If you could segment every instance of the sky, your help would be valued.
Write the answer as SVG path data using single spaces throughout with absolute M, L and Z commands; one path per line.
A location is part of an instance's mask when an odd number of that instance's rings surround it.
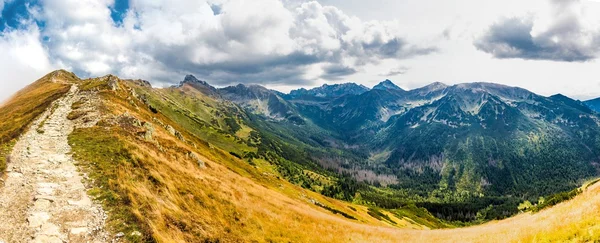
M 564 94 L 582 100 L 600 96 L 600 0 L 454 0 L 323 0 L 319 1 L 287 0 L 0 0 L 0 100 L 4 100 L 21 88 L 53 70 L 66 69 L 84 78 L 115 74 L 122 78 L 138 78 L 150 81 L 154 86 L 162 87 L 177 83 L 188 73 L 219 87 L 241 83 L 261 85 L 284 92 L 302 87 L 307 88 L 328 84 L 354 82 L 370 87 L 388 78 L 402 88 L 413 89 L 435 82 L 450 84 L 469 82 L 490 82 L 522 87 L 542 95 Z

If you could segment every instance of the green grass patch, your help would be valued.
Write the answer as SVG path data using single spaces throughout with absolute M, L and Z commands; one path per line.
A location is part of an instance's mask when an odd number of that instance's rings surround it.
M 394 225 L 398 224 L 397 223 L 391 219 L 388 215 L 383 213 L 377 209 L 372 207 L 370 207 L 367 213 L 371 216 L 381 221 L 386 221 Z
M 431 229 L 448 228 L 449 226 L 434 216 L 425 209 L 417 206 L 413 204 L 409 204 L 399 209 L 389 210 L 399 218 L 406 218 L 411 221 L 420 225 L 426 226 Z
M 75 102 L 71 105 L 72 110 L 76 110 L 82 107 L 85 103 L 84 101 L 80 100 Z
M 162 114 L 192 134 L 203 140 L 215 145 L 215 146 L 228 151 L 232 151 L 239 155 L 244 154 L 244 152 L 256 152 L 256 148 L 247 145 L 246 141 L 242 140 L 232 134 L 239 129 L 240 124 L 229 119 L 229 124 L 225 123 L 225 118 L 231 118 L 238 115 L 232 108 L 224 107 L 215 108 L 217 104 L 200 94 L 196 95 L 192 93 L 180 93 L 169 89 L 154 91 L 139 87 L 135 92 L 145 97 L 149 106 L 153 107 L 157 112 Z
M 102 90 L 108 89 L 111 87 L 109 87 L 107 82 L 99 79 L 100 78 L 94 78 L 96 79 L 91 79 L 85 80 L 79 85 L 79 89 L 82 91 Z
M 150 234 L 150 229 L 137 218 L 131 205 L 131 201 L 128 194 L 120 185 L 118 173 L 128 167 L 137 166 L 138 162 L 136 158 L 130 153 L 124 142 L 120 140 L 118 133 L 114 130 L 109 130 L 100 127 L 77 129 L 69 136 L 69 143 L 72 148 L 74 158 L 79 162 L 79 166 L 87 172 L 94 186 L 89 192 L 90 195 L 102 202 L 104 209 L 110 212 L 110 216 L 107 221 L 107 225 L 112 232 L 124 232 L 127 240 L 131 242 L 145 242 L 152 241 Z M 135 231 L 142 232 L 142 237 L 130 234 Z
M 550 196 L 545 199 L 541 202 L 538 202 L 538 204 L 532 207 L 531 210 L 533 212 L 538 212 L 544 209 L 574 198 L 575 196 L 579 195 L 582 191 L 582 189 L 578 188 L 575 189 L 567 192 L 565 192 L 557 193 Z
M 315 206 L 316 205 L 329 211 L 333 213 L 334 214 L 339 214 L 346 218 L 354 220 L 356 220 L 356 218 L 355 217 L 344 212 L 320 203 L 319 202 L 315 202 Z

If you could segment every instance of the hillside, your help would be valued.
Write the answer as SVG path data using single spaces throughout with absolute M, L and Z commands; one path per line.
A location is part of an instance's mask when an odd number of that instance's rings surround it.
M 595 99 L 589 100 L 584 102 L 589 108 L 597 112 L 600 112 L 600 98 Z
M 403 195 L 400 199 L 405 201 L 407 197 L 447 220 L 476 221 L 476 215 L 490 204 L 494 205 L 492 219 L 499 219 L 515 213 L 514 206 L 518 203 L 515 197 L 535 200 L 539 197 L 575 188 L 582 180 L 598 175 L 600 171 L 597 161 L 600 149 L 598 138 L 600 130 L 598 115 L 584 104 L 562 95 L 544 97 L 524 89 L 489 83 L 469 83 L 450 86 L 439 83 L 408 91 L 395 89 L 387 79 L 372 89 L 359 94 L 350 93 L 331 100 L 324 100 L 314 96 L 288 97 L 288 101 L 293 104 L 303 117 L 334 134 L 338 141 L 323 143 L 326 148 L 338 148 L 343 145 L 345 154 L 336 156 L 329 154 L 312 153 L 312 158 L 324 166 L 335 168 L 350 168 L 354 171 L 370 171 L 381 177 L 394 178 L 392 187 L 396 193 Z M 354 178 L 361 178 L 353 173 Z
M 83 175 L 83 181 L 68 188 L 85 192 L 101 206 L 108 216 L 99 231 L 89 231 L 89 235 L 98 235 L 105 229 L 111 236 L 131 242 L 414 242 L 518 242 L 540 240 L 591 240 L 599 238 L 600 230 L 595 223 L 599 220 L 600 186 L 595 183 L 574 199 L 536 213 L 523 213 L 505 220 L 486 222 L 515 215 L 518 203 L 528 200 L 542 204 L 538 197 L 575 188 L 586 178 L 595 175 L 593 165 L 574 158 L 572 152 L 585 159 L 595 153 L 581 150 L 564 150 L 568 145 L 538 142 L 533 151 L 520 151 L 540 160 L 535 165 L 545 167 L 543 155 L 556 159 L 568 158 L 572 163 L 559 164 L 556 181 L 545 181 L 534 170 L 509 187 L 529 182 L 530 186 L 509 191 L 473 188 L 473 183 L 481 183 L 480 173 L 502 177 L 502 170 L 483 171 L 477 165 L 484 158 L 502 158 L 505 167 L 514 157 L 507 152 L 512 148 L 497 147 L 488 154 L 473 154 L 480 150 L 478 142 L 500 144 L 495 132 L 502 134 L 538 131 L 561 131 L 563 136 L 578 134 L 588 139 L 595 139 L 595 116 L 565 96 L 541 97 L 524 90 L 488 84 L 448 86 L 438 83 L 412 91 L 397 89 L 386 82 L 379 88 L 370 90 L 351 85 L 320 87 L 317 92 L 306 91 L 302 96 L 291 97 L 257 86 L 239 86 L 217 89 L 189 75 L 177 86 L 157 90 L 144 80 L 124 80 L 112 75 L 82 80 L 65 71 L 55 71 L 20 92 L 2 108 L 12 112 L 7 119 L 21 122 L 17 129 L 10 127 L 15 122 L 0 124 L 8 139 L 1 141 L 6 154 L 30 154 L 26 138 L 42 141 L 60 133 L 68 150 L 61 150 L 49 143 L 43 143 L 39 150 L 55 153 L 62 158 L 71 158 L 57 164 L 76 167 Z M 442 162 L 459 169 L 452 171 L 443 170 L 431 175 L 431 181 L 420 180 L 428 174 L 399 172 L 389 159 L 406 153 L 409 145 L 443 143 L 452 148 L 453 139 L 444 140 L 433 137 L 406 137 L 415 140 L 403 143 L 404 132 L 416 124 L 420 134 L 431 133 L 443 138 L 444 131 L 471 141 L 475 135 L 483 138 L 465 144 L 462 160 L 447 160 L 451 154 L 424 162 L 431 164 Z M 27 203 L 33 196 L 14 202 L 14 187 L 23 179 L 45 180 L 43 176 L 15 176 L 14 166 L 22 164 L 36 166 L 36 160 L 12 156 L 10 174 L 1 192 L 3 208 L 18 202 L 25 212 L 40 209 Z M 66 195 L 57 194 L 48 202 L 56 206 L 50 214 L 57 217 L 68 204 Z M 362 129 L 351 138 L 338 128 L 351 125 Z M 524 110 L 553 110 L 551 114 L 532 116 Z M 371 112 L 373 107 L 385 107 L 392 114 L 383 122 L 381 108 Z M 380 154 L 373 153 L 375 147 L 397 149 Z M 406 162 L 402 168 L 418 171 L 419 167 Z M 10 224 L 0 224 L 0 230 L 11 231 Z M 61 237 L 71 237 L 66 229 L 60 228 Z M 15 218 L 13 212 L 5 211 L 0 216 Z M 327 167 L 331 161 L 342 162 L 336 167 Z M 23 218 L 13 219 L 34 228 Z M 475 130 L 460 130 L 462 126 L 479 128 Z M 324 115 L 317 120 L 310 111 Z M 562 154 L 549 154 L 546 150 L 557 150 Z M 484 224 L 463 228 L 455 227 L 480 223 Z M 38 185 L 43 181 L 30 181 L 29 185 Z M 501 186 L 488 177 L 493 186 Z M 56 181 L 59 186 L 71 183 Z M 517 170 L 508 172 L 515 178 Z M 531 190 L 531 194 L 515 194 Z M 474 214 L 460 218 L 455 215 Z M 536 188 L 548 183 L 547 188 Z

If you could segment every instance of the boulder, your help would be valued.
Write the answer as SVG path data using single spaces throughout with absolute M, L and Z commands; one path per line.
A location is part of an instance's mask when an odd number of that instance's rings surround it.
M 152 137 L 154 130 L 154 128 L 152 124 L 148 122 L 144 122 L 143 127 L 144 129 L 145 127 L 144 138 L 147 141 L 153 141 L 153 137 Z
M 188 155 L 189 158 L 195 161 L 196 161 L 196 162 L 200 168 L 204 168 L 205 166 L 204 160 L 203 162 L 195 153 L 191 152 L 189 152 Z

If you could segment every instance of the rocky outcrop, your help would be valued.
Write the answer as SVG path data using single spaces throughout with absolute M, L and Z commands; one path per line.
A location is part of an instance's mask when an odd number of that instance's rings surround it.
M 189 152 L 187 155 L 187 157 L 196 162 L 197 164 L 200 168 L 204 168 L 205 166 L 205 162 L 198 157 L 198 155 L 197 155 L 193 152 Z
M 144 134 L 143 136 L 146 141 L 153 141 L 153 137 L 152 137 L 154 130 L 154 128 L 152 124 L 148 122 L 144 122 L 143 127 L 145 129 Z
M 170 134 L 175 136 L 178 140 L 182 141 L 186 141 L 185 140 L 182 134 L 178 131 L 174 129 L 171 125 L 167 125 L 166 128 L 166 129 Z

